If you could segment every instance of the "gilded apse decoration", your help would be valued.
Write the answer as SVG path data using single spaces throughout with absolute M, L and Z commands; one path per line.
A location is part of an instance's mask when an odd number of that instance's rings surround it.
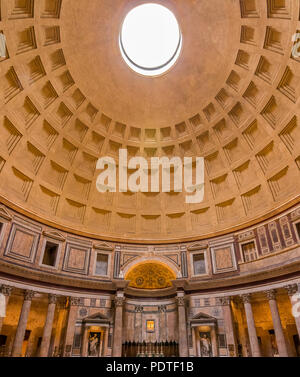
M 176 278 L 175 274 L 170 269 L 163 265 L 158 263 L 144 263 L 146 264 L 141 264 L 135 267 L 129 271 L 124 280 L 129 280 L 130 282 L 129 286 L 133 288 L 144 289 L 160 289 L 167 288 L 172 286 L 172 280 L 175 280 Z

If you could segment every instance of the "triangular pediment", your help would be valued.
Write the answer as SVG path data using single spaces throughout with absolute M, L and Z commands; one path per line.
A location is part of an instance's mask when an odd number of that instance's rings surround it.
M 207 314 L 200 312 L 202 313 L 198 313 L 191 319 L 214 319 L 215 321 L 215 318 Z
M 1 206 L 0 209 L 0 218 L 1 218 L 7 221 L 11 221 L 12 220 L 12 216 L 11 215 L 7 210 L 6 208 Z
M 198 242 L 196 243 L 195 243 L 191 245 L 187 248 L 187 250 L 192 251 L 196 250 L 205 249 L 208 247 L 208 243 L 206 242 Z
M 84 321 L 85 322 L 90 322 L 94 323 L 93 322 L 97 323 L 102 322 L 107 322 L 109 319 L 104 314 L 100 313 L 95 313 L 97 314 L 94 314 L 90 316 L 85 318 Z
M 198 323 L 205 322 L 216 322 L 216 318 L 209 315 L 205 313 L 201 312 L 193 316 L 191 320 L 193 322 L 200 322 Z
M 94 249 L 96 249 L 108 251 L 112 251 L 113 249 L 113 247 L 109 244 L 105 242 L 99 242 L 101 243 L 96 243 L 93 245 Z
M 58 241 L 63 242 L 65 241 L 65 237 L 60 233 L 55 231 L 51 232 L 51 231 L 49 232 L 45 231 L 44 230 L 43 235 L 46 237 L 54 239 Z

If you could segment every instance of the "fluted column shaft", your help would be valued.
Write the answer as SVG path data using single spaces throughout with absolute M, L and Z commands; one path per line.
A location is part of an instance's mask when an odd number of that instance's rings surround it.
M 24 300 L 21 311 L 18 324 L 17 329 L 14 340 L 12 352 L 12 357 L 20 357 L 22 352 L 22 347 L 25 335 L 27 324 L 31 306 L 31 303 L 34 296 L 34 292 L 32 291 L 26 291 L 24 295 Z
M 218 348 L 217 333 L 215 325 L 214 327 L 213 325 L 211 329 L 212 345 L 212 349 L 213 357 L 218 357 L 219 355 Z
M 179 344 L 179 356 L 182 357 L 188 357 L 188 341 L 187 334 L 186 317 L 185 304 L 184 297 L 181 293 L 177 293 L 178 318 L 178 322 Z
M 51 338 L 53 323 L 55 312 L 56 307 L 57 297 L 56 295 L 49 295 L 49 301 L 47 315 L 45 323 L 44 328 L 41 346 L 40 351 L 40 357 L 47 357 L 49 353 L 50 342 Z
M 287 348 L 284 334 L 280 317 L 277 304 L 276 297 L 276 292 L 273 290 L 266 292 L 269 303 L 275 333 L 277 345 L 278 347 L 279 356 L 284 357 L 288 357 L 288 352 Z
M 2 293 L 5 297 L 6 309 L 7 311 L 7 308 L 12 291 L 12 287 L 7 286 L 3 285 L 0 289 L 0 293 Z M 0 334 L 1 334 L 4 318 L 2 317 L 0 317 Z
M 115 319 L 114 323 L 113 344 L 113 349 L 112 356 L 115 357 L 121 357 L 122 355 L 122 347 L 123 325 L 123 313 L 124 297 L 122 296 L 116 296 L 115 299 Z
M 226 333 L 227 342 L 228 346 L 234 347 L 233 348 L 233 350 L 228 350 L 233 353 L 231 354 L 236 357 L 237 355 L 237 347 L 235 333 L 233 319 L 231 305 L 231 298 L 229 297 L 221 297 L 220 300 L 223 310 L 223 314 Z
M 293 284 L 295 285 L 290 285 L 286 287 L 288 294 L 290 298 L 291 304 L 293 309 L 292 311 L 295 321 L 299 338 L 300 340 L 300 316 L 299 305 L 300 295 L 299 290 L 297 284 Z M 293 307 L 296 305 L 297 303 L 297 307 Z
M 192 327 L 192 332 L 193 348 L 193 352 L 195 357 L 196 357 L 200 356 L 198 354 L 197 345 L 196 332 L 195 327 Z
M 63 355 L 64 357 L 68 353 L 67 348 L 70 348 L 70 352 L 72 350 L 75 332 L 75 328 L 77 317 L 78 307 L 80 304 L 80 298 L 74 297 L 70 297 L 69 302 L 70 305 L 69 310 L 68 316 L 67 325 L 65 336 L 64 345 Z
M 64 329 L 63 331 L 66 322 L 65 318 L 67 317 L 66 308 L 66 297 L 62 297 L 57 303 L 58 311 L 57 323 L 56 324 L 54 342 L 54 355 L 57 355 L 62 356 L 63 354 L 63 348 L 65 336 Z
M 142 331 L 143 311 L 144 310 L 143 306 L 139 305 L 135 307 L 135 314 L 134 333 L 134 340 L 137 342 L 142 342 L 143 340 L 143 329 Z
M 81 356 L 83 357 L 87 357 L 88 355 L 88 333 L 89 327 L 85 324 L 84 326 L 82 338 Z
M 109 328 L 110 327 L 106 327 L 105 330 L 104 334 L 104 338 L 103 343 L 104 341 L 103 348 L 103 355 L 101 356 L 106 357 L 107 353 L 108 344 Z
M 160 306 L 159 307 L 159 342 L 162 342 L 167 340 L 166 327 L 167 329 L 166 318 L 166 312 L 167 308 L 166 305 L 162 305 Z
M 251 300 L 251 295 L 247 294 L 242 296 L 243 301 L 244 305 L 247 323 L 249 337 L 250 345 L 253 357 L 261 357 L 261 353 L 257 335 L 255 324 L 252 307 Z

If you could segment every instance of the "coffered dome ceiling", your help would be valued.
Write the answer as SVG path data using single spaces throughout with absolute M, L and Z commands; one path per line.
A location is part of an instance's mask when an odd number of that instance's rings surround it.
M 122 59 L 118 42 L 119 32 L 125 15 L 142 1 L 113 0 L 1 0 L 0 29 L 7 39 L 7 57 L 0 59 L 1 74 L 0 149 L 0 187 L 1 201 L 30 216 L 58 227 L 98 238 L 139 242 L 158 242 L 197 239 L 239 228 L 267 217 L 299 200 L 300 138 L 299 113 L 299 88 L 300 60 L 291 55 L 293 45 L 292 36 L 300 29 L 299 14 L 299 1 L 293 0 L 167 0 L 162 3 L 173 11 L 180 25 L 183 38 L 183 50 L 175 66 L 163 76 L 149 78 L 141 76 L 132 71 Z M 118 157 L 118 149 L 127 148 L 130 156 L 205 156 L 205 200 L 202 204 L 186 205 L 184 193 L 115 193 L 99 194 L 96 189 L 96 161 L 101 156 Z

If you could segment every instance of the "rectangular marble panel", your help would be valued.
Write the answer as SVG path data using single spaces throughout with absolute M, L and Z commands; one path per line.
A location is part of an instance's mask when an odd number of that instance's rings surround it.
M 85 246 L 78 245 L 69 243 L 67 243 L 66 248 L 64 262 L 64 268 L 63 266 L 64 271 L 71 272 L 79 274 L 87 275 L 89 266 L 91 249 Z
M 226 244 L 228 245 L 211 247 L 211 251 L 213 264 L 213 270 L 215 274 L 219 273 L 223 273 L 237 270 L 237 264 L 234 249 L 234 245 L 232 244 Z
M 39 242 L 40 236 L 36 231 L 19 224 L 14 223 L 12 226 L 7 245 L 4 255 L 15 259 L 25 261 L 31 263 L 33 263 L 36 254 L 37 248 Z

